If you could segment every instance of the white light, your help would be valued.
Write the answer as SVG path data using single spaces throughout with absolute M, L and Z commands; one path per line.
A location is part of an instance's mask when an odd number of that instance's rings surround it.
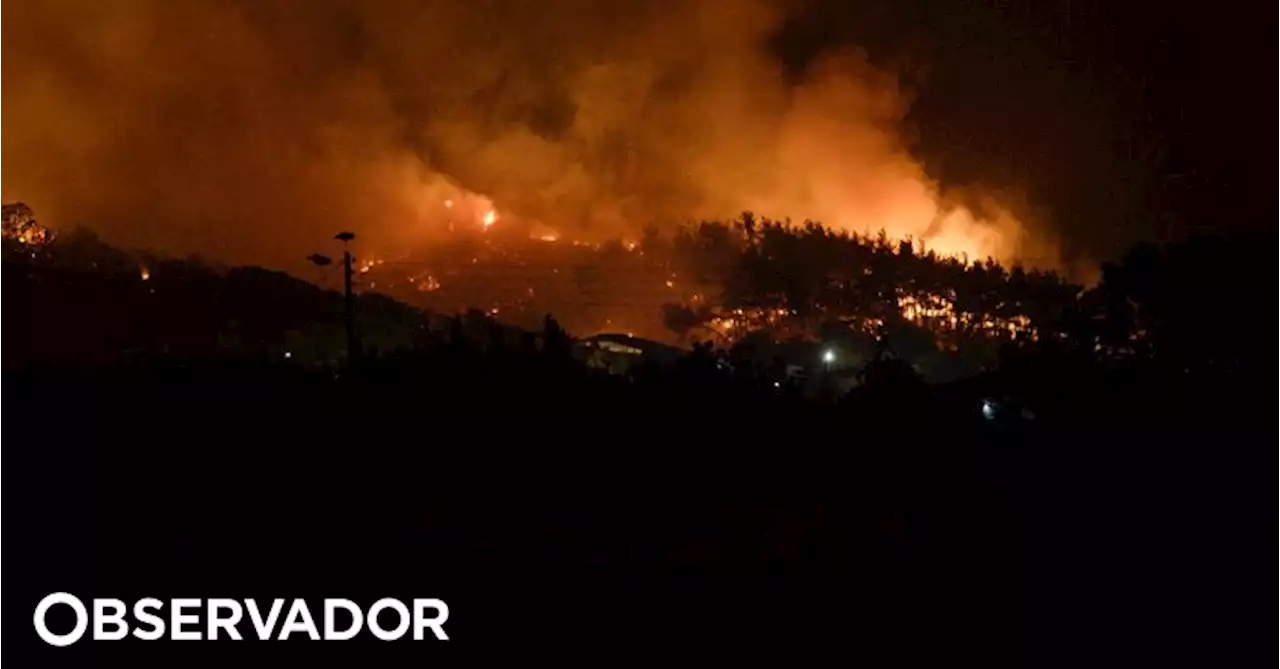
M 776 381 L 773 384 L 775 388 L 780 388 L 780 382 Z
M 832 350 L 825 350 L 822 357 L 823 362 L 829 364 L 835 362 L 835 352 Z
M 283 356 L 287 359 L 291 359 L 292 355 L 291 351 L 286 351 Z
M 983 400 L 981 409 L 983 417 L 989 420 L 995 418 L 996 409 L 995 405 L 989 400 Z

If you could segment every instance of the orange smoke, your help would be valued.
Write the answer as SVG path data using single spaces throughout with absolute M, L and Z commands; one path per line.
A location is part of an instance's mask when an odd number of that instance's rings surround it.
M 912 236 L 941 252 L 1016 259 L 1032 248 L 1048 259 L 1054 246 L 1021 208 L 972 187 L 961 199 L 929 177 L 900 134 L 909 100 L 894 73 L 874 67 L 857 50 L 826 55 L 793 79 L 766 45 L 786 17 L 785 4 L 768 0 L 594 3 L 577 0 L 493 4 L 396 0 L 368 3 L 314 0 L 294 9 L 270 3 L 140 0 L 103 6 L 94 0 L 15 3 L 6 14 L 2 83 L 5 100 L 4 199 L 26 201 L 55 227 L 89 224 L 117 244 L 292 268 L 340 229 L 356 230 L 359 243 L 386 252 L 462 226 L 524 226 L 573 239 L 637 238 L 644 227 L 732 217 L 747 209 L 772 218 L 813 219 L 837 228 Z

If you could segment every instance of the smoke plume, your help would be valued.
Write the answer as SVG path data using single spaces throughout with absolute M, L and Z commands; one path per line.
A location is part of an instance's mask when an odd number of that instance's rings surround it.
M 634 236 L 645 226 L 729 217 L 745 209 L 776 218 L 813 219 L 840 228 L 916 236 L 940 251 L 1045 258 L 1053 245 L 1031 233 L 1015 200 L 995 198 L 989 191 L 946 191 L 929 178 L 902 139 L 901 128 L 910 99 L 893 73 L 877 69 L 856 48 L 822 55 L 794 78 L 765 45 L 786 18 L 788 5 L 763 0 L 655 2 L 567 0 L 380 1 L 52 0 L 11 4 L 3 26 L 3 196 L 23 200 L 53 226 L 89 225 L 119 244 L 289 267 L 341 229 L 357 230 L 363 242 L 385 247 L 424 242 L 466 211 L 497 210 L 500 224 L 523 222 L 582 237 Z

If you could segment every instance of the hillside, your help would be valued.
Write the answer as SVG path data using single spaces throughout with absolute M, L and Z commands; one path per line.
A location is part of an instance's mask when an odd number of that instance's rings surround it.
M 302 363 L 324 363 L 336 360 L 344 352 L 341 294 L 278 271 L 254 267 L 223 268 L 194 259 L 159 258 L 112 248 L 89 233 L 80 230 L 34 253 L 6 240 L 3 267 L 3 295 L 10 326 L 4 342 L 4 361 L 6 368 L 40 362 L 71 366 L 153 358 L 197 361 L 238 358 L 290 360 Z M 412 347 L 428 335 L 429 314 L 378 294 L 365 294 L 357 299 L 357 321 L 362 342 L 381 351 Z

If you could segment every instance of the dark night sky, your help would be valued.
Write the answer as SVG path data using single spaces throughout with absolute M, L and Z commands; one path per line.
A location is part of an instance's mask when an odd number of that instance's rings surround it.
M 933 175 L 958 182 L 996 174 L 1026 185 L 1051 210 L 1057 227 L 1066 230 L 1063 249 L 1110 255 L 1139 238 L 1170 239 L 1194 232 L 1274 230 L 1272 157 L 1260 147 L 1269 144 L 1275 106 L 1271 93 L 1271 9 L 1244 5 L 1210 10 L 1202 3 L 1109 2 L 1105 0 L 1066 0 L 1031 2 L 852 2 L 813 0 L 791 21 L 776 43 L 792 64 L 832 45 L 850 41 L 870 49 L 873 58 L 918 71 L 917 97 L 908 118 L 918 137 L 917 151 Z

